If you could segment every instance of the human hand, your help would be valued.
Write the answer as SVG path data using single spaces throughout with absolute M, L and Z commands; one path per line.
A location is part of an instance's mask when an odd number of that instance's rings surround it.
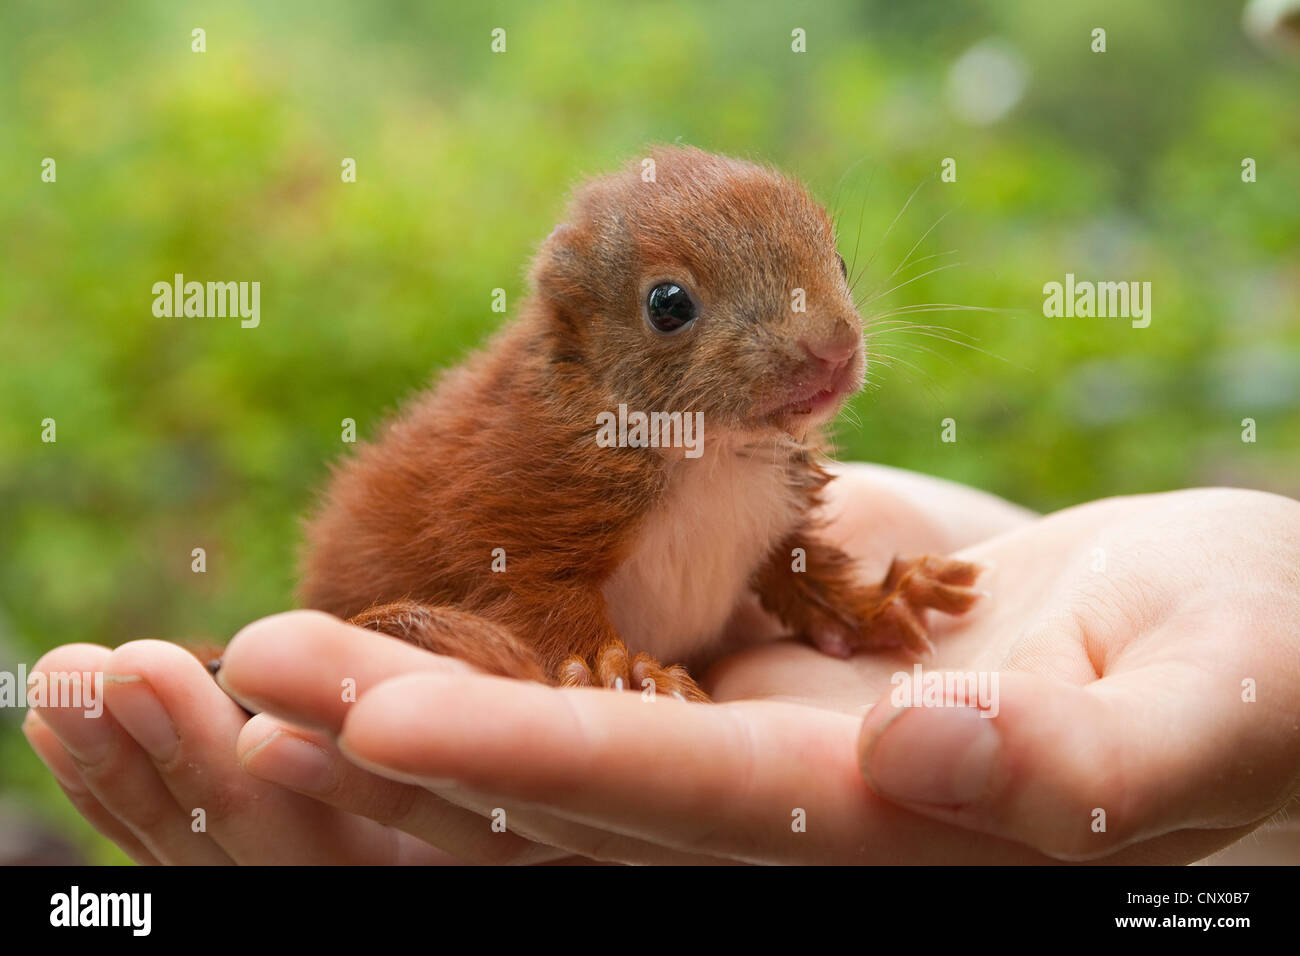
M 864 769 L 875 791 L 930 819 L 1016 840 L 1064 860 L 1146 859 L 1184 863 L 1204 857 L 1263 824 L 1298 795 L 1300 779 L 1300 503 L 1274 495 L 1219 489 L 1107 500 L 1068 510 L 971 551 L 998 563 L 987 584 L 998 597 L 943 647 L 944 669 L 1000 671 L 999 713 L 987 720 L 966 708 L 897 708 L 884 701 L 868 715 L 860 738 Z
M 306 736 L 326 758 L 322 799 L 347 812 L 327 827 L 356 815 L 394 823 L 469 859 L 545 860 L 564 853 L 641 861 L 778 860 L 1034 861 L 1045 858 L 1015 840 L 1061 856 L 1112 854 L 1117 861 L 1194 859 L 1234 839 L 1269 814 L 1280 796 L 1266 785 L 1228 799 L 1235 813 L 1193 829 L 1176 814 L 1135 827 L 1129 814 L 1080 846 L 1069 846 L 1071 812 L 1093 781 L 1107 782 L 1108 769 L 1094 762 L 1124 720 L 1094 728 L 1100 740 L 1079 751 L 1071 803 L 1045 785 L 1073 753 L 1024 731 L 1043 726 L 1023 687 L 1047 694 L 1053 681 L 1081 690 L 1069 668 L 1081 651 L 1077 635 L 1044 624 L 1090 606 L 1088 585 L 1114 587 L 1080 576 L 1083 561 L 1102 540 L 1120 560 L 1158 537 L 1162 550 L 1179 556 L 1205 529 L 1184 519 L 1193 511 L 1207 522 L 1265 524 L 1285 541 L 1295 539 L 1295 503 L 1250 493 L 1189 492 L 1149 499 L 1123 499 L 1074 509 L 969 552 L 976 560 L 995 561 L 996 601 L 967 620 L 942 622 L 941 666 L 957 669 L 995 666 L 1004 657 L 1002 713 L 1019 721 L 998 719 L 1001 756 L 1057 758 L 1048 776 L 1022 761 L 1000 787 L 1023 794 L 1039 830 L 1016 830 L 1016 816 L 984 823 L 989 807 L 915 807 L 924 816 L 949 817 L 939 826 L 881 800 L 863 787 L 851 755 L 859 721 L 822 708 L 868 703 L 887 694 L 890 676 L 908 663 L 874 654 L 839 662 L 790 642 L 753 649 L 724 661 L 712 675 L 714 697 L 778 697 L 802 703 L 737 703 L 701 708 L 660 700 L 650 713 L 635 695 L 553 690 L 469 675 L 468 668 L 369 633 L 345 634 L 343 625 L 318 615 L 287 615 L 254 625 L 242 647 L 262 649 L 247 661 L 254 675 L 299 674 L 304 680 L 273 680 L 271 705 L 320 730 L 309 733 L 261 714 L 240 733 L 239 749 L 248 771 L 283 775 L 295 760 L 278 749 Z M 879 734 L 890 709 L 886 701 L 868 720 L 863 735 L 876 788 L 889 792 L 891 768 L 952 766 L 899 755 L 894 733 L 916 720 L 946 720 L 956 709 L 910 711 Z M 1173 623 L 1196 623 L 1198 607 L 1177 601 L 1181 580 L 1233 613 L 1222 575 L 1203 583 L 1193 562 L 1151 583 L 1174 596 L 1160 608 L 1181 608 Z M 1257 759 L 1285 756 L 1277 773 L 1294 772 L 1294 751 L 1249 719 L 1228 737 L 1261 737 Z M 1120 639 L 1113 665 L 1141 670 L 1147 657 L 1117 652 L 1150 640 L 1152 628 L 1128 636 L 1113 628 L 1104 635 Z M 1264 567 L 1285 567 L 1285 560 L 1239 535 L 1234 544 Z M 337 673 L 356 676 L 362 700 L 350 708 L 338 697 Z M 1118 584 L 1141 585 L 1150 567 L 1112 567 Z M 510 834 L 491 833 L 485 815 L 506 808 Z M 1219 743 L 1195 750 L 1187 765 L 1214 765 Z M 455 787 L 427 777 L 436 766 L 457 767 Z M 793 833 L 789 815 L 797 806 L 808 812 L 808 833 Z M 380 774 L 366 774 L 332 748 L 339 734 L 345 751 Z M 1262 572 L 1254 595 L 1267 597 L 1279 578 Z M 867 514 L 847 508 L 841 527 Z M 947 740 L 947 732 L 925 732 L 922 739 Z M 1088 687 L 1104 688 L 1121 667 Z M 1163 698 L 1180 699 L 1177 680 Z M 965 826 L 1004 836 L 977 835 Z
M 939 670 L 1000 672 L 997 718 L 954 707 L 896 710 L 887 699 L 891 675 L 911 668 L 900 658 L 866 654 L 844 663 L 790 642 L 752 649 L 723 661 L 706 682 L 721 704 L 706 708 L 584 690 L 563 691 L 442 669 L 402 674 L 372 685 L 347 709 L 319 698 L 343 718 L 334 732 L 348 762 L 423 792 L 479 815 L 462 819 L 481 829 L 499 807 L 513 832 L 585 857 L 636 862 L 1041 862 L 1053 859 L 1095 859 L 1113 862 L 1185 862 L 1202 857 L 1258 826 L 1294 796 L 1298 765 L 1295 680 L 1297 600 L 1292 575 L 1300 554 L 1300 504 L 1272 496 L 1231 491 L 1197 491 L 1101 502 L 1060 513 L 968 550 L 963 556 L 995 565 L 988 584 L 997 596 L 980 613 L 942 623 Z M 332 621 L 282 618 L 260 623 L 231 647 L 229 684 L 272 710 L 309 697 L 304 688 L 279 691 L 268 677 L 309 650 L 336 644 L 340 662 L 360 643 Z M 881 701 L 864 722 L 836 711 L 854 696 Z M 863 785 L 853 753 L 858 736 L 875 793 Z M 1261 701 L 1242 701 L 1242 680 L 1254 679 Z M 289 716 L 320 727 L 329 723 L 300 711 Z M 790 826 L 799 810 L 807 820 L 806 833 Z M 1105 811 L 1106 830 L 1094 829 L 1098 808 Z
M 135 641 L 113 650 L 90 644 L 69 644 L 50 651 L 33 667 L 32 674 L 105 674 L 103 713 L 93 717 L 79 707 L 36 706 L 29 710 L 23 725 L 25 735 L 75 807 L 99 831 L 140 864 L 323 863 L 440 863 L 452 859 L 425 842 L 255 778 L 244 772 L 236 756 L 236 741 L 248 716 L 219 689 L 197 659 L 179 646 L 159 641 Z

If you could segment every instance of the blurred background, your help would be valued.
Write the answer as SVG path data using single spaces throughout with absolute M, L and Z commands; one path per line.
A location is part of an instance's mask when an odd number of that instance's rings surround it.
M 941 302 L 999 310 L 908 314 L 939 337 L 900 330 L 873 339 L 885 359 L 836 431 L 843 455 L 946 476 L 1046 511 L 1102 496 L 1218 483 L 1300 495 L 1300 68 L 1285 30 L 1286 0 L 1254 5 L 1216 0 L 1049 4 L 1034 0 L 653 3 L 343 2 L 96 4 L 7 0 L 0 12 L 0 480 L 0 669 L 13 672 L 59 642 L 230 636 L 247 621 L 291 606 L 300 520 L 342 444 L 340 420 L 353 417 L 363 439 L 401 399 L 483 340 L 499 323 L 490 294 L 503 287 L 514 312 L 529 255 L 552 228 L 575 181 L 638 156 L 647 141 L 678 141 L 774 163 L 801 178 L 837 212 L 843 256 L 866 270 L 859 292 L 920 278 L 869 303 L 867 314 Z M 21 709 L 0 709 L 0 855 L 126 860 L 82 824 L 20 737 Z M 180 272 L 188 279 L 261 282 L 261 327 L 241 330 L 238 319 L 154 317 L 152 285 Z M 1043 284 L 1077 278 L 1152 282 L 1151 327 L 1133 330 L 1125 319 L 1044 318 Z M 191 572 L 193 548 L 206 548 L 207 573 Z M 357 182 L 340 182 L 343 158 L 356 159 Z M 40 441 L 44 418 L 57 420 L 57 443 Z M 940 441 L 942 419 L 956 419 L 957 442 Z M 57 160 L 57 182 L 41 182 L 43 158 Z M 506 53 L 490 52 L 495 27 L 506 29 Z M 1257 183 L 1241 182 L 1245 157 L 1257 161 Z M 206 53 L 190 52 L 194 28 L 206 30 Z M 1243 418 L 1256 420 L 1257 442 L 1242 442 Z M 1106 29 L 1106 53 L 1092 53 L 1094 28 Z M 806 53 L 791 52 L 794 29 L 806 31 Z M 947 157 L 956 160 L 956 182 L 938 178 Z M 922 236 L 911 266 L 888 278 Z

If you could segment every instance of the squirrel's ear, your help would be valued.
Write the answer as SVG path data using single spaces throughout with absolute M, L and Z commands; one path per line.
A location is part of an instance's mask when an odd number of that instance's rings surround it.
M 558 267 L 573 260 L 576 255 L 579 237 L 577 228 L 563 222 L 556 225 L 541 245 L 538 257 L 538 265 L 544 267 L 548 262 Z
M 539 266 L 543 265 L 549 260 L 572 255 L 577 237 L 577 230 L 569 224 L 561 222 L 555 226 L 541 244 L 536 259 Z
M 532 280 L 544 293 L 552 290 L 557 282 L 568 288 L 577 277 L 576 263 L 577 229 L 566 223 L 558 223 L 542 243 L 535 258 L 531 271 Z
M 574 229 L 567 223 L 561 222 L 555 225 L 551 232 L 544 241 L 544 245 L 550 244 L 554 242 L 562 243 L 571 238 Z

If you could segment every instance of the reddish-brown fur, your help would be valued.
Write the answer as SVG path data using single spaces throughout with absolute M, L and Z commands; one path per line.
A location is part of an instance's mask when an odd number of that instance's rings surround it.
M 422 394 L 336 473 L 309 531 L 301 595 L 304 604 L 463 659 L 495 673 L 559 683 L 637 686 L 649 678 L 661 690 L 704 699 L 685 671 L 629 652 L 613 626 L 602 589 L 624 561 L 678 478 L 681 463 L 644 448 L 596 448 L 594 414 L 621 404 L 644 409 L 703 409 L 715 433 L 744 435 L 770 454 L 800 514 L 765 559 L 755 560 L 753 583 L 766 609 L 829 649 L 902 643 L 919 650 L 928 646 L 919 611 L 930 606 L 958 614 L 974 601 L 972 566 L 933 559 L 896 565 L 885 583 L 871 588 L 855 583 L 848 557 L 817 540 L 810 516 L 828 478 L 819 465 L 820 433 L 791 414 L 769 420 L 756 413 L 811 378 L 818 367 L 810 349 L 861 346 L 860 323 L 844 282 L 829 219 L 800 186 L 765 168 L 686 148 L 655 149 L 656 181 L 645 183 L 640 161 L 579 191 L 566 222 L 547 238 L 532 269 L 533 293 L 514 320 L 481 352 Z M 690 338 L 663 339 L 648 331 L 640 316 L 648 284 L 666 278 L 688 282 L 700 301 L 702 319 Z M 789 313 L 791 285 L 806 289 L 809 313 Z M 791 548 L 807 549 L 807 571 L 791 571 Z M 494 548 L 505 552 L 506 572 L 493 572 Z

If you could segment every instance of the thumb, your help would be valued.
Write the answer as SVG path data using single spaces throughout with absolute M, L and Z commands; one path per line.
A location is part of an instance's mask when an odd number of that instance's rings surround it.
M 1127 845 L 1186 827 L 1226 827 L 1264 819 L 1287 799 L 1285 761 L 1269 760 L 1266 735 L 1254 732 L 1255 708 L 1241 702 L 1235 683 L 1200 673 L 1154 667 L 1110 676 L 1081 687 L 1026 672 L 987 673 L 977 707 L 969 675 L 926 674 L 924 680 L 944 687 L 916 706 L 902 706 L 899 693 L 878 703 L 864 720 L 859 739 L 860 767 L 877 795 L 926 816 L 1026 843 L 1054 857 L 1075 861 L 1105 856 Z

